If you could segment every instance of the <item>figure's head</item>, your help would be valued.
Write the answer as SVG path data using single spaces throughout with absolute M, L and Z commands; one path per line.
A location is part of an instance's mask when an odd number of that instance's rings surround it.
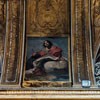
M 52 43 L 51 41 L 47 40 L 46 39 L 43 43 L 43 45 L 46 49 L 46 46 L 49 50 L 51 48 L 53 44 Z

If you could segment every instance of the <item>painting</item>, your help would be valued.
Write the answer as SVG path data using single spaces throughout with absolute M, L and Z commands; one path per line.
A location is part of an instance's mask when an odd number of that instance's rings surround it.
M 29 86 L 41 87 L 45 85 L 47 86 L 45 87 L 52 86 L 56 86 L 60 87 L 66 85 L 64 86 L 69 86 L 70 80 L 71 77 L 70 72 L 70 67 L 69 62 L 70 64 L 69 55 L 69 41 L 68 37 L 42 37 L 36 38 L 38 37 L 32 38 L 34 37 L 29 37 L 27 38 L 26 53 L 26 59 L 25 70 L 25 74 L 23 86 L 25 87 Z M 43 85 L 40 85 L 41 84 Z

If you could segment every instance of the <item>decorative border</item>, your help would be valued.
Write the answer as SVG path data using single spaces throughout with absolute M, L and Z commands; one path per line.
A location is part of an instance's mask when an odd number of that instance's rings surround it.
M 85 99 L 85 100 L 89 99 L 93 100 L 92 99 L 98 100 L 97 99 L 99 100 L 100 98 L 100 91 L 95 91 L 83 90 L 85 91 L 80 90 L 76 91 L 77 90 L 72 90 L 70 91 L 9 91 L 3 92 L 5 91 L 0 92 L 0 99 L 3 99 L 1 98 L 5 99 L 9 98 L 10 99 L 24 99 L 22 98 L 27 99 L 72 99 L 70 100 L 74 99 L 78 99 L 80 100 L 83 99 L 81 100 Z

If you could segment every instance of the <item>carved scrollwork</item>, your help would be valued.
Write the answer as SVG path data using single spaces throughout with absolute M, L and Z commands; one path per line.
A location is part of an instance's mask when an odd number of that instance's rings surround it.
M 44 27 L 50 29 L 54 28 L 57 24 L 56 24 L 58 21 L 56 10 L 54 9 L 50 0 L 43 2 L 43 0 L 41 0 L 39 3 L 37 9 L 38 7 L 37 11 L 38 9 L 37 15 L 36 13 L 37 22 L 40 27 Z
M 70 24 L 68 23 L 69 17 L 69 12 L 68 7 L 66 7 L 67 2 L 68 4 L 68 0 L 37 0 L 31 1 L 33 0 L 27 0 L 28 4 L 27 9 L 27 34 L 34 34 L 32 35 L 36 36 L 36 33 L 41 33 L 38 35 L 42 36 L 40 35 L 45 34 L 46 36 L 50 36 L 54 35 L 54 36 L 62 34 L 63 35 L 68 33 L 68 28 L 70 27 L 66 25 Z

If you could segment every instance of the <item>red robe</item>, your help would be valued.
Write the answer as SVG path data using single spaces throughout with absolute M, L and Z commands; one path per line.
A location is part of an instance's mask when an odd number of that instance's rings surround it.
M 48 54 L 52 55 L 50 56 L 61 57 L 62 55 L 62 49 L 56 46 L 52 46 L 48 52 Z M 45 56 L 47 53 L 45 51 L 42 51 L 38 52 L 41 56 Z

